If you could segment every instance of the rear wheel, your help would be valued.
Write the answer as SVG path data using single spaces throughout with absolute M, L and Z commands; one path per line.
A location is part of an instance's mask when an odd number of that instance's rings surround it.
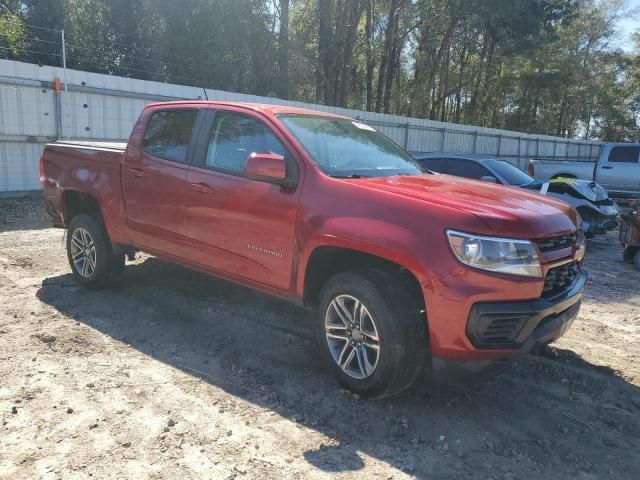
M 382 270 L 372 269 L 358 273 L 348 272 L 338 274 L 328 280 L 321 290 L 316 322 L 317 335 L 325 360 L 342 383 L 353 391 L 365 396 L 381 398 L 397 394 L 410 387 L 421 373 L 428 351 L 427 326 L 417 301 L 397 284 L 394 277 Z
M 87 214 L 82 214 L 74 217 L 70 223 L 67 234 L 67 255 L 74 276 L 79 283 L 87 287 L 96 288 L 105 286 L 115 279 L 124 269 L 124 254 L 114 254 L 110 241 L 102 222 Z

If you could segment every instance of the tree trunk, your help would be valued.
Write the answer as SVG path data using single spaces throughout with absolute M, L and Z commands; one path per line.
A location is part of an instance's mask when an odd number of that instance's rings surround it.
M 385 30 L 385 38 L 378 75 L 378 82 L 377 86 L 375 112 L 379 112 L 383 107 L 383 98 L 384 88 L 386 84 L 385 80 L 387 76 L 388 65 L 390 64 L 390 56 L 392 51 L 399 4 L 401 0 L 392 0 L 390 6 L 387 24 Z
M 366 69 L 366 110 L 370 112 L 373 108 L 373 78 L 374 66 L 373 43 L 373 30 L 374 0 L 366 0 L 366 24 L 365 28 L 366 40 L 366 58 L 367 62 Z
M 289 79 L 288 68 L 289 46 L 289 6 L 290 0 L 280 0 L 280 29 L 279 34 L 278 57 L 279 83 L 278 87 L 280 98 L 287 100 L 289 97 Z
M 489 89 L 492 82 L 492 74 L 493 64 L 495 49 L 495 40 L 492 36 L 490 39 L 489 50 L 485 75 L 485 85 L 484 90 L 482 96 L 481 122 L 481 126 L 486 126 L 488 108 L 489 104 L 489 96 L 490 94 Z
M 357 36 L 357 32 L 363 10 L 361 1 L 350 1 L 345 4 L 343 15 L 346 23 L 344 27 L 347 31 L 342 33 L 346 36 L 343 47 L 342 56 L 342 62 L 337 79 L 336 105 L 346 107 L 348 98 L 348 89 L 350 74 L 351 76 L 355 44 Z M 350 8 L 345 7 L 348 3 Z
M 454 123 L 460 123 L 461 116 L 462 94 L 463 85 L 465 68 L 466 68 L 466 57 L 467 45 L 465 44 L 461 53 L 460 60 L 458 78 L 455 103 L 454 118 Z
M 318 0 L 319 38 L 319 62 L 316 70 L 317 74 L 317 85 L 320 89 L 319 95 L 316 91 L 316 98 L 328 105 L 333 105 L 334 101 L 333 90 L 331 80 L 335 77 L 333 76 L 334 62 L 331 54 L 332 52 L 333 41 L 332 20 L 333 0 Z
M 390 113 L 390 104 L 391 94 L 393 83 L 394 78 L 396 70 L 397 61 L 397 57 L 399 54 L 399 50 L 395 40 L 394 40 L 391 52 L 389 56 L 389 65 L 387 69 L 383 102 L 384 113 Z
M 482 82 L 482 78 L 484 74 L 485 62 L 488 46 L 488 33 L 484 32 L 482 47 L 478 65 L 478 69 L 475 80 L 474 87 L 469 106 L 469 119 L 473 122 L 477 120 L 477 115 L 476 110 L 480 93 L 480 89 Z

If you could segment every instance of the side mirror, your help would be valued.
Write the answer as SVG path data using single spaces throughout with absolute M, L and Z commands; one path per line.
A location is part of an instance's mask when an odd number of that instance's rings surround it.
M 290 188 L 295 186 L 293 181 L 287 179 L 286 172 L 286 163 L 284 157 L 278 155 L 266 153 L 254 153 L 247 158 L 245 166 L 245 175 L 248 179 L 279 185 Z
M 497 183 L 497 181 L 496 177 L 492 176 L 483 176 L 480 178 L 482 182 L 483 181 L 491 183 Z

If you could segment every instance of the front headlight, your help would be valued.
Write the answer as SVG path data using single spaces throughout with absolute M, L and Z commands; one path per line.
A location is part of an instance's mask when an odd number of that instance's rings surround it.
M 619 210 L 616 204 L 612 205 L 608 205 L 601 207 L 602 214 L 605 215 L 610 216 L 614 216 L 618 214 Z
M 487 237 L 468 234 L 451 230 L 447 230 L 446 234 L 455 256 L 463 263 L 472 267 L 489 271 L 514 275 L 534 277 L 542 277 L 542 270 L 536 250 L 531 242 L 527 240 Z

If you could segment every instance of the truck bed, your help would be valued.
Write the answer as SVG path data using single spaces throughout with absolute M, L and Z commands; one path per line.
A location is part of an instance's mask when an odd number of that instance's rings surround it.
M 595 164 L 595 162 L 585 161 L 552 160 L 546 159 L 541 159 L 535 158 L 530 163 L 529 174 L 538 180 L 543 181 L 558 177 L 572 177 L 587 180 L 593 180 Z

